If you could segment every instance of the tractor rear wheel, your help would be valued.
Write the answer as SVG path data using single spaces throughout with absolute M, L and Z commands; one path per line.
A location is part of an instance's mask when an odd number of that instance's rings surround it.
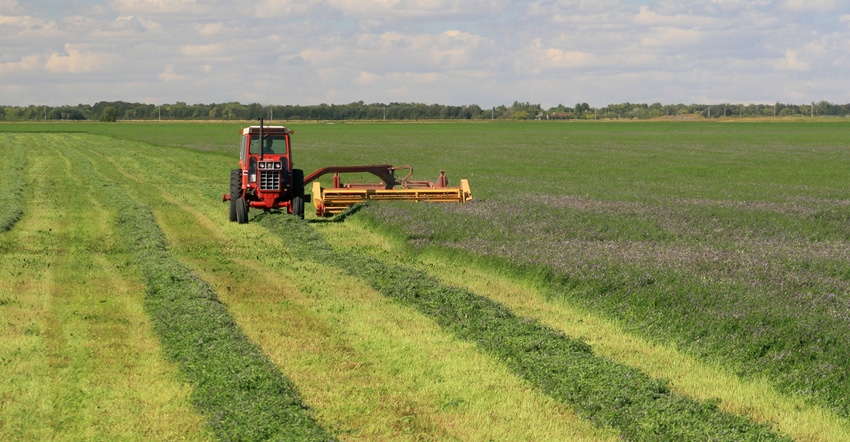
M 292 214 L 304 220 L 304 174 L 302 169 L 292 169 L 292 182 L 293 196 L 291 200 L 291 204 Z
M 240 196 L 236 201 L 236 216 L 238 224 L 243 224 L 248 223 L 248 207 L 246 203 L 245 199 Z
M 303 220 L 304 218 L 304 200 L 303 196 L 296 196 L 291 200 L 292 214 Z
M 234 169 L 231 171 L 230 182 L 230 189 L 229 220 L 233 222 L 237 221 L 237 206 L 236 201 L 241 195 L 241 169 Z

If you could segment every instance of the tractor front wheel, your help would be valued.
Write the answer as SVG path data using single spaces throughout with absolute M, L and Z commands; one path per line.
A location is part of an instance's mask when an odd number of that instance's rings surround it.
M 229 221 L 233 222 L 237 221 L 237 205 L 236 201 L 241 195 L 241 169 L 234 169 L 231 171 L 230 182 Z
M 240 197 L 236 199 L 236 216 L 238 224 L 243 224 L 248 223 L 248 207 L 246 202 L 244 198 Z
M 236 200 L 231 197 L 229 201 L 229 221 L 234 222 L 238 221 L 237 220 L 237 205 Z

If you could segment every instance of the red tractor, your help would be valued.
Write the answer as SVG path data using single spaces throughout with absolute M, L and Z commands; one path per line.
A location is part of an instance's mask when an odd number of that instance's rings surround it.
M 342 212 L 351 206 L 371 200 L 394 200 L 436 202 L 456 202 L 463 203 L 471 200 L 472 196 L 466 179 L 461 179 L 459 187 L 449 187 L 443 170 L 437 182 L 410 179 L 413 169 L 409 166 L 396 167 L 386 164 L 359 166 L 335 166 L 320 168 L 306 177 L 302 170 L 293 168 L 291 156 L 291 135 L 295 132 L 283 126 L 263 126 L 263 119 L 259 119 L 261 125 L 247 127 L 241 130 L 240 168 L 231 170 L 230 193 L 223 195 L 222 200 L 230 203 L 229 220 L 247 224 L 249 207 L 268 211 L 281 208 L 303 220 L 305 202 L 313 201 L 317 216 L 332 216 Z M 381 179 L 380 183 L 358 183 L 342 184 L 339 173 L 369 173 Z M 324 188 L 317 180 L 324 175 L 334 173 L 332 187 Z M 408 170 L 407 175 L 399 181 L 395 176 L 396 170 Z M 313 182 L 312 195 L 305 195 L 305 186 Z
M 229 220 L 242 224 L 247 223 L 249 207 L 266 210 L 281 209 L 303 219 L 305 198 L 304 189 L 304 174 L 302 170 L 293 168 L 290 135 L 295 132 L 283 126 L 264 126 L 261 118 L 260 125 L 247 127 L 241 131 L 242 137 L 240 152 L 240 168 L 231 170 L 230 194 L 224 194 L 222 200 L 230 202 Z

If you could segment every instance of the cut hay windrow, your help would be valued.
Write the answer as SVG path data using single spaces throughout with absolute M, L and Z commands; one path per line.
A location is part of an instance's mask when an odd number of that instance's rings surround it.
M 26 149 L 14 140 L 15 134 L 6 134 L 0 133 L 0 179 L 0 232 L 8 230 L 19 220 L 23 213 L 22 195 L 25 183 L 23 173 L 26 166 Z
M 572 406 L 578 413 L 601 425 L 618 429 L 625 440 L 783 440 L 788 439 L 745 417 L 724 413 L 712 402 L 698 402 L 670 391 L 666 381 L 654 379 L 639 371 L 595 355 L 588 345 L 529 319 L 517 316 L 501 304 L 461 289 L 444 285 L 434 278 L 409 266 L 401 265 L 389 266 L 369 256 L 340 254 L 307 224 L 284 217 L 266 217 L 263 221 L 274 232 L 290 244 L 290 252 L 327 265 L 333 265 L 365 281 L 382 294 L 419 311 L 460 338 L 475 343 L 482 351 L 499 359 L 515 373 L 552 397 Z
M 114 204 L 118 211 L 116 227 L 126 246 L 133 255 L 147 285 L 146 308 L 168 359 L 177 363 L 188 382 L 193 386 L 192 403 L 205 416 L 214 434 L 222 440 L 332 440 L 332 436 L 317 424 L 300 398 L 295 388 L 266 357 L 244 334 L 210 286 L 176 258 L 168 249 L 167 242 L 151 210 L 131 198 L 121 185 L 105 177 L 82 154 L 76 153 L 74 160 L 80 168 L 87 169 L 87 176 L 97 177 L 102 184 L 102 191 Z

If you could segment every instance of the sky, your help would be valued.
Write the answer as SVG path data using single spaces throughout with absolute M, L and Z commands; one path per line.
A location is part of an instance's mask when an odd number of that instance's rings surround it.
M 541 0 L 537 1 L 465 0 L 0 0 L 0 106 L 93 104 L 100 101 L 123 101 L 153 104 L 236 102 L 285 105 L 412 102 L 428 104 L 498 106 L 520 101 L 550 107 L 583 103 L 599 107 L 615 103 L 711 104 L 730 103 L 850 103 L 850 0 L 657 0 Z

